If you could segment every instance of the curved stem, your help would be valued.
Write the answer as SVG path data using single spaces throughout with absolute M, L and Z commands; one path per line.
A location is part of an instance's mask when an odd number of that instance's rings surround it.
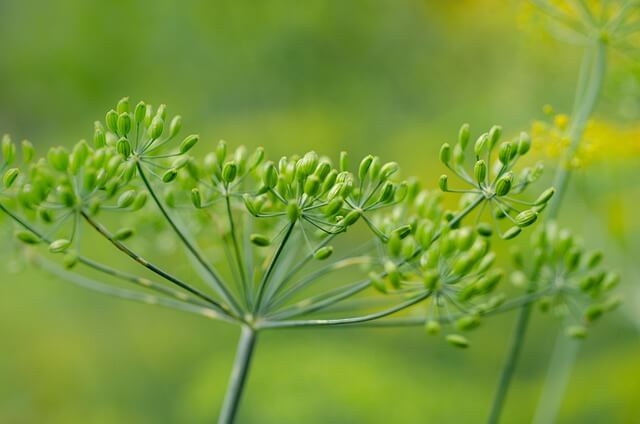
M 233 423 L 236 415 L 245 384 L 256 340 L 256 331 L 248 326 L 243 326 L 237 348 L 234 362 L 224 402 L 218 420 L 218 424 L 229 424 Z
M 225 193 L 225 200 L 227 216 L 230 228 L 230 236 L 232 241 L 236 263 L 240 274 L 241 285 L 247 307 L 249 304 L 249 289 L 245 269 L 236 234 L 236 226 L 233 217 L 229 194 Z
M 595 51 L 585 50 L 585 56 L 593 54 L 593 60 L 583 59 L 576 95 L 576 103 L 568 133 L 570 144 L 565 154 L 564 159 L 556 173 L 554 183 L 556 194 L 552 200 L 546 219 L 552 220 L 557 217 L 561 203 L 567 188 L 571 170 L 570 163 L 578 148 L 588 119 L 594 108 L 603 83 L 606 61 L 606 46 L 602 40 L 597 39 L 591 47 Z M 509 350 L 503 364 L 501 373 L 489 418 L 488 423 L 493 424 L 498 423 L 511 380 L 515 371 L 525 337 L 531 310 L 531 304 L 526 304 L 520 309 Z M 528 290 L 534 290 L 537 286 L 538 272 L 534 271 L 534 278 L 530 279 Z M 589 81 L 585 86 L 584 81 Z

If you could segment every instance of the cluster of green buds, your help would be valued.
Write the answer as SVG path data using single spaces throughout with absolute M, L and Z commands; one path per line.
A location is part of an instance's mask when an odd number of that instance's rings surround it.
M 620 298 L 611 295 L 611 290 L 618 285 L 620 278 L 618 273 L 601 268 L 603 254 L 596 250 L 589 251 L 584 249 L 581 242 L 567 229 L 561 229 L 553 222 L 538 228 L 533 234 L 530 249 L 533 253 L 528 261 L 518 249 L 513 252 L 515 270 L 511 276 L 512 283 L 522 286 L 529 276 L 537 276 L 540 283 L 534 296 L 539 298 L 538 305 L 542 311 L 548 311 L 560 316 L 569 316 L 574 323 L 567 328 L 567 334 L 580 339 L 586 337 L 588 328 L 605 313 L 615 309 L 620 303 Z
M 455 146 L 443 145 L 440 160 L 473 189 L 450 190 L 447 177 L 440 178 L 440 190 L 423 190 L 415 178 L 401 179 L 399 165 L 369 154 L 352 167 L 345 151 L 334 161 L 313 151 L 269 161 L 261 147 L 250 152 L 242 146 L 231 151 L 224 140 L 200 159 L 189 156 L 199 139 L 197 135 L 178 136 L 182 125 L 180 116 L 169 119 L 164 104 L 155 109 L 141 101 L 133 108 L 126 97 L 107 113 L 103 123 L 95 122 L 93 142 L 79 141 L 71 150 L 53 146 L 44 158 L 34 160 L 33 147 L 27 142 L 22 143 L 23 169 L 11 168 L 17 150 L 7 137 L 2 142 L 3 199 L 0 209 L 15 220 L 18 239 L 30 245 L 45 244 L 50 252 L 61 254 L 64 267 L 55 273 L 82 285 L 119 296 L 172 307 L 257 328 L 358 324 L 387 317 L 421 303 L 424 307 L 422 320 L 429 334 L 443 333 L 450 344 L 466 348 L 470 343 L 462 333 L 478 326 L 482 317 L 501 309 L 506 296 L 498 291 L 503 271 L 492 269 L 497 256 L 491 250 L 492 236 L 497 233 L 504 239 L 514 238 L 522 229 L 534 223 L 554 192 L 549 188 L 531 202 L 515 198 L 540 176 L 540 167 L 526 168 L 515 175 L 515 163 L 529 151 L 530 141 L 524 133 L 515 141 L 500 143 L 501 129 L 495 126 L 475 142 L 472 178 L 465 168 L 470 136 L 468 126 L 463 126 Z M 150 248 L 159 246 L 160 229 L 185 251 L 207 290 L 202 290 L 178 277 L 168 264 L 158 266 L 131 249 L 129 238 L 142 231 Z M 83 253 L 80 233 L 84 224 L 162 281 L 123 272 Z M 89 281 L 77 264 L 138 285 L 138 290 L 114 289 L 102 281 Z M 582 293 L 593 297 L 613 285 L 611 276 L 589 273 L 589 282 L 577 286 Z M 463 192 L 459 210 L 444 210 L 441 204 L 442 192 Z M 541 289 L 553 306 L 569 294 L 567 286 Z M 362 315 L 366 302 L 387 305 L 384 309 Z M 583 268 L 563 266 L 562 272 L 572 281 Z M 488 204 L 494 226 L 480 221 Z M 126 219 L 102 217 L 108 212 L 126 212 Z M 510 220 L 513 225 L 503 233 L 497 221 Z M 597 317 L 593 304 L 585 313 L 590 321 Z M 552 260 L 545 256 L 544 273 L 550 272 Z M 335 314 L 335 319 L 319 319 L 315 314 Z M 130 227 L 124 225 L 134 215 L 138 221 Z M 611 307 L 607 302 L 598 304 L 601 311 Z M 104 223 L 119 226 L 111 232 Z M 545 237 L 545 244 L 557 238 Z
M 502 128 L 494 125 L 488 132 L 481 134 L 473 144 L 471 155 L 468 153 L 471 137 L 469 127 L 466 123 L 460 129 L 457 142 L 452 146 L 448 143 L 443 144 L 440 150 L 440 161 L 463 182 L 472 187 L 468 189 L 450 189 L 448 175 L 441 175 L 438 185 L 443 192 L 463 193 L 462 203 L 468 205 L 474 202 L 483 203 L 476 218 L 479 221 L 488 204 L 492 223 L 481 223 L 482 231 L 489 235 L 494 231 L 505 240 L 513 239 L 521 233 L 522 229 L 534 224 L 554 194 L 554 188 L 545 189 L 534 201 L 523 200 L 515 196 L 522 194 L 530 184 L 539 179 L 543 170 L 542 163 L 516 171 L 516 165 L 531 149 L 531 138 L 524 131 L 515 140 L 501 142 Z M 474 160 L 471 169 L 465 168 L 470 157 Z M 505 231 L 498 221 L 508 221 Z

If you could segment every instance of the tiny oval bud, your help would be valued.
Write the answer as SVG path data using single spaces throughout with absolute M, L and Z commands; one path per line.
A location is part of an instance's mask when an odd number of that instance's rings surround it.
M 271 189 L 275 187 L 277 183 L 278 179 L 278 175 L 277 170 L 273 162 L 268 162 L 265 166 L 262 181 L 265 186 Z
M 131 206 L 131 209 L 134 211 L 141 210 L 139 209 L 143 208 L 146 203 L 148 196 L 146 192 L 142 191 L 137 193 Z
M 287 216 L 291 222 L 294 222 L 299 219 L 300 215 L 301 215 L 301 211 L 298 205 L 293 201 L 287 205 Z
M 382 166 L 380 170 L 380 179 L 384 181 L 394 174 L 399 171 L 399 165 L 395 162 L 389 162 Z
M 532 225 L 536 221 L 538 217 L 538 213 L 535 211 L 530 209 L 520 212 L 515 218 L 516 225 L 520 227 L 526 227 Z
M 444 174 L 440 176 L 438 184 L 441 191 L 446 192 L 448 191 L 448 176 Z
M 500 161 L 503 165 L 507 165 L 510 162 L 513 148 L 513 144 L 510 142 L 505 142 L 501 144 L 498 154 L 498 157 Z
M 200 191 L 198 188 L 193 188 L 191 191 L 191 196 L 192 204 L 193 204 L 195 208 L 200 209 L 202 206 L 202 199 Z
M 184 154 L 193 148 L 195 145 L 199 140 L 199 136 L 197 135 L 189 135 L 182 141 L 179 147 L 179 150 L 180 154 Z
M 21 143 L 22 149 L 22 153 L 23 163 L 28 164 L 31 162 L 35 154 L 35 151 L 33 145 L 27 140 L 23 140 Z
M 474 167 L 474 175 L 476 179 L 476 180 L 479 184 L 483 184 L 486 180 L 487 174 L 487 166 L 485 161 L 484 160 L 480 160 L 478 161 L 477 161 Z
M 540 205 L 545 204 L 553 197 L 555 193 L 555 189 L 554 188 L 550 188 L 546 190 L 538 197 L 534 203 L 536 205 Z
M 146 114 L 146 106 L 144 102 L 140 101 L 136 106 L 134 110 L 134 120 L 136 124 L 140 125 L 143 121 Z
M 428 320 L 425 324 L 425 330 L 427 334 L 432 335 L 437 335 L 439 334 L 441 330 L 441 326 L 439 322 L 435 320 Z
M 459 348 L 468 348 L 470 344 L 469 343 L 468 339 L 463 336 L 456 334 L 448 334 L 445 339 L 448 343 L 453 346 Z
M 315 259 L 320 260 L 324 260 L 328 258 L 332 255 L 333 251 L 333 247 L 331 246 L 325 246 L 316 250 L 313 255 Z
M 6 171 L 3 176 L 3 184 L 5 188 L 10 188 L 13 184 L 19 175 L 19 170 L 16 168 L 11 168 Z
M 176 179 L 178 172 L 179 171 L 175 168 L 169 168 L 162 176 L 162 181 L 165 183 L 170 183 Z
M 134 230 L 130 228 L 122 228 L 115 232 L 113 236 L 113 239 L 119 241 L 123 241 L 128 239 L 134 235 Z
M 169 136 L 170 138 L 174 138 L 180 131 L 182 127 L 182 118 L 180 115 L 176 115 L 171 121 L 170 123 L 169 130 Z
M 502 235 L 502 239 L 506 240 L 510 240 L 514 238 L 520 234 L 522 230 L 521 229 L 521 228 L 517 226 L 514 226 L 510 228 Z
M 260 247 L 264 247 L 269 246 L 271 242 L 269 238 L 267 236 L 260 234 L 255 233 L 250 235 L 250 241 L 255 245 Z
M 130 114 L 126 113 L 122 113 L 118 116 L 117 123 L 117 133 L 122 136 L 126 136 L 129 132 L 131 129 L 131 124 L 132 126 Z
M 37 244 L 41 241 L 40 238 L 33 233 L 29 231 L 21 230 L 15 232 L 15 235 L 18 240 L 26 244 Z
M 157 116 L 152 119 L 152 120 L 149 126 L 148 131 L 148 137 L 152 140 L 154 140 L 158 138 L 162 135 L 164 127 L 164 123 L 163 119 Z
M 493 234 L 493 230 L 490 224 L 486 223 L 479 223 L 476 227 L 476 232 L 477 230 L 478 234 L 484 237 L 489 237 Z
M 70 240 L 64 239 L 60 239 L 53 241 L 49 246 L 49 251 L 52 253 L 59 253 L 63 252 L 68 249 L 68 248 L 71 244 Z
M 136 193 L 135 190 L 127 190 L 119 196 L 117 202 L 117 206 L 120 208 L 127 208 L 133 204 L 135 197 Z
M 304 185 L 304 193 L 308 196 L 312 197 L 318 194 L 321 185 L 318 177 L 314 175 L 310 175 L 307 179 Z
M 344 202 L 343 198 L 338 196 L 331 200 L 327 205 L 324 212 L 327 217 L 333 216 L 335 215 L 342 209 Z
M 341 224 L 346 227 L 350 226 L 354 224 L 357 222 L 361 215 L 359 211 L 355 210 L 354 210 L 350 212 L 342 219 Z
M 507 195 L 510 191 L 512 186 L 513 178 L 513 173 L 507 173 L 499 178 L 496 183 L 495 192 L 497 196 L 503 196 Z
M 117 113 L 121 114 L 124 113 L 128 113 L 129 111 L 129 97 L 122 97 L 118 102 L 116 108 Z
M 105 122 L 107 127 L 111 132 L 116 133 L 117 133 L 118 127 L 117 129 L 118 114 L 115 110 L 111 109 L 113 110 L 108 111 L 105 117 Z
M 525 155 L 529 152 L 531 145 L 531 139 L 529 135 L 525 132 L 521 132 L 518 143 L 517 152 L 521 156 Z
M 489 149 L 491 150 L 497 143 L 500 139 L 502 134 L 502 127 L 497 125 L 495 125 L 490 129 L 489 134 Z
M 444 143 L 441 147 L 439 154 L 439 158 L 442 163 L 447 166 L 450 162 L 451 156 L 451 147 L 448 143 Z
M 373 156 L 371 155 L 367 155 L 360 163 L 358 171 L 358 178 L 363 181 L 366 177 L 368 173 L 370 167 L 373 160 Z
M 477 139 L 474 145 L 474 152 L 476 156 L 477 157 L 481 156 L 487 146 L 487 145 L 489 141 L 489 134 L 485 133 L 484 133 Z
M 345 150 L 340 153 L 339 162 L 339 170 L 342 172 L 348 171 L 349 165 L 349 159 L 348 154 Z
M 224 164 L 222 172 L 222 178 L 224 182 L 228 184 L 232 182 L 236 178 L 237 172 L 237 166 L 235 162 L 229 161 Z
M 118 140 L 118 141 L 116 145 L 116 149 L 119 154 L 126 159 L 130 156 L 131 152 L 131 145 L 128 139 L 127 139 L 123 137 Z
M 458 142 L 459 144 L 463 150 L 467 147 L 470 137 L 470 127 L 468 123 L 464 123 L 461 127 L 458 134 Z
M 399 227 L 394 230 L 393 229 L 393 233 L 397 234 L 400 240 L 404 239 L 405 238 L 411 234 L 412 229 L 410 225 L 404 225 L 400 227 Z
M 382 203 L 386 203 L 393 199 L 394 191 L 394 187 L 393 183 L 386 181 L 380 190 L 379 199 L 378 197 L 378 202 Z

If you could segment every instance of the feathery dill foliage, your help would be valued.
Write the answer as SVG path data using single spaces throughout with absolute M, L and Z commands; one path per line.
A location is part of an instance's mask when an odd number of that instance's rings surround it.
M 44 244 L 62 261 L 51 261 L 44 255 L 31 255 L 36 265 L 71 282 L 112 295 L 170 307 L 238 324 L 243 327 L 239 360 L 220 420 L 227 423 L 234 417 L 256 331 L 272 328 L 355 325 L 377 320 L 388 326 L 397 322 L 387 316 L 423 303 L 424 308 L 413 308 L 408 322 L 425 325 L 428 334 L 440 334 L 456 348 L 470 346 L 463 333 L 478 326 L 482 317 L 541 298 L 555 309 L 564 304 L 570 310 L 585 297 L 594 300 L 584 313 L 587 324 L 614 305 L 611 301 L 595 302 L 615 282 L 613 276 L 594 272 L 595 258 L 580 260 L 580 251 L 573 239 L 547 228 L 535 240 L 535 261 L 545 269 L 546 284 L 510 299 L 498 289 L 504 272 L 493 267 L 496 256 L 491 250 L 492 238 L 511 240 L 535 222 L 555 192 L 552 188 L 537 191 L 530 199 L 523 195 L 542 173 L 541 165 L 519 169 L 518 161 L 530 151 L 531 139 L 524 132 L 514 140 L 502 141 L 501 127 L 495 126 L 472 142 L 468 125 L 462 125 L 456 144 L 443 144 L 439 159 L 468 189 L 450 189 L 448 176 L 441 176 L 438 190 L 422 190 L 415 178 L 401 179 L 399 165 L 369 154 L 352 167 L 345 151 L 335 162 L 314 152 L 268 160 L 262 147 L 250 152 L 241 146 L 232 151 L 222 140 L 213 151 L 199 158 L 189 155 L 200 138 L 196 135 L 179 136 L 183 120 L 178 116 L 169 119 L 164 104 L 156 109 L 142 102 L 132 107 L 126 97 L 107 113 L 104 124 L 96 121 L 92 144 L 81 140 L 69 150 L 64 147 L 52 147 L 44 158 L 35 159 L 32 144 L 22 143 L 22 164 L 14 168 L 16 147 L 7 136 L 2 141 L 3 200 L 0 209 L 14 220 L 17 238 L 28 245 Z M 156 229 L 144 224 L 160 220 L 182 248 L 202 281 L 187 281 L 171 269 L 172 263 L 155 264 L 131 248 L 133 238 L 152 247 L 159 243 Z M 153 275 L 153 279 L 121 271 L 83 244 L 82 231 L 93 231 Z M 108 213 L 138 216 L 138 226 L 107 228 Z M 458 210 L 443 210 L 440 192 L 462 194 Z M 132 284 L 130 290 L 87 275 L 82 268 Z M 574 329 L 571 334 L 581 336 L 585 332 Z

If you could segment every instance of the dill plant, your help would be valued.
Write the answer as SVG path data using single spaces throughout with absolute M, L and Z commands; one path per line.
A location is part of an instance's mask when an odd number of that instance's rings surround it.
M 78 141 L 71 149 L 53 146 L 43 158 L 36 158 L 32 144 L 23 142 L 19 150 L 9 137 L 2 138 L 2 199 L 0 209 L 13 223 L 17 239 L 24 243 L 32 264 L 64 280 L 117 297 L 168 307 L 239 326 L 240 337 L 226 395 L 219 412 L 219 423 L 234 422 L 258 337 L 269 330 L 295 328 L 414 325 L 460 349 L 472 345 L 470 332 L 491 315 L 520 308 L 515 341 L 502 377 L 491 420 L 496 422 L 523 339 L 531 306 L 536 301 L 546 310 L 571 313 L 575 320 L 567 332 L 574 337 L 585 337 L 588 326 L 619 303 L 610 294 L 619 278 L 601 267 L 599 253 L 585 252 L 578 239 L 549 220 L 530 231 L 549 211 L 554 219 L 569 176 L 566 167 L 560 167 L 553 187 L 531 188 L 541 177 L 543 166 L 526 161 L 533 142 L 526 132 L 505 140 L 499 125 L 473 137 L 468 124 L 461 127 L 454 142 L 442 145 L 438 156 L 447 171 L 432 189 L 423 189 L 416 178 L 402 178 L 399 165 L 371 155 L 352 162 L 346 151 L 333 159 L 311 151 L 270 160 L 262 147 L 250 152 L 242 146 L 232 149 L 223 140 L 206 155 L 191 155 L 200 136 L 181 135 L 182 117 L 169 117 L 165 105 L 156 107 L 124 98 L 95 125 L 92 142 Z M 603 73 L 604 37 L 596 37 L 586 63 L 585 85 L 576 102 L 579 111 L 571 123 L 572 155 L 595 101 Z M 494 243 L 511 243 L 527 231 L 532 240 L 528 260 L 516 254 L 512 270 L 495 269 Z M 169 233 L 190 264 L 188 274 L 178 263 L 155 263 L 149 253 L 163 247 L 158 231 Z M 139 272 L 123 271 L 111 256 L 86 247 L 99 236 L 118 252 L 138 265 Z M 459 196 L 459 206 L 451 210 L 442 207 L 443 195 Z M 505 273 L 522 282 L 520 290 L 509 289 L 502 281 Z

